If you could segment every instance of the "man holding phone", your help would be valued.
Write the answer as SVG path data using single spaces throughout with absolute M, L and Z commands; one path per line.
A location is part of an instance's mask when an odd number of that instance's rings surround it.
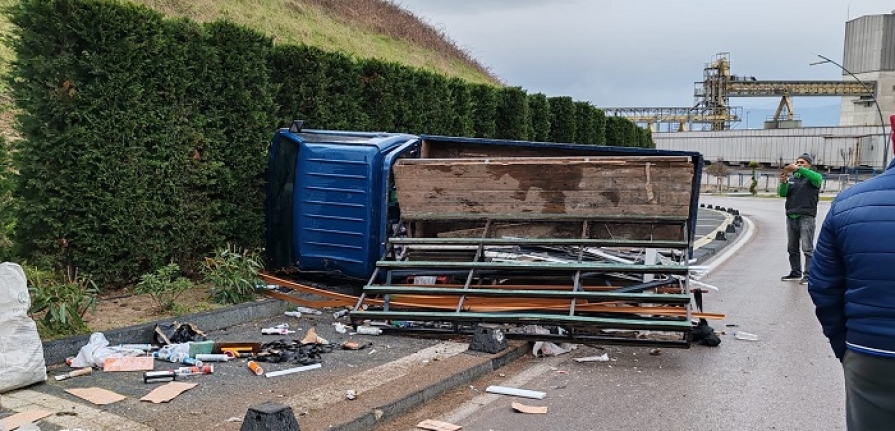
M 811 169 L 813 165 L 813 159 L 809 154 L 805 153 L 798 157 L 794 164 L 786 164 L 780 175 L 780 183 L 778 189 L 778 196 L 786 198 L 785 205 L 787 221 L 787 248 L 791 272 L 780 279 L 784 281 L 798 281 L 804 285 L 807 281 L 807 271 L 810 266 L 814 248 L 813 244 L 816 224 L 816 217 L 820 188 L 823 180 L 822 175 Z M 802 267 L 802 255 L 806 261 Z

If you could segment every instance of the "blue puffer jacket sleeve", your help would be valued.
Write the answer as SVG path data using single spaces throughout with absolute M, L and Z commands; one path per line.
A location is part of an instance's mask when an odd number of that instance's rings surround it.
M 808 286 L 809 293 L 816 307 L 816 313 L 824 334 L 829 340 L 835 356 L 841 360 L 846 350 L 845 296 L 846 284 L 846 275 L 839 234 L 838 217 L 838 202 L 834 202 L 822 226 L 814 253 L 812 263 L 809 270 L 810 278 Z

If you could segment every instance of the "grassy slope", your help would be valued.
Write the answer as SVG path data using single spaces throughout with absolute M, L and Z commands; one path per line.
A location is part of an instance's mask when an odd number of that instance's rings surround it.
M 355 58 L 374 58 L 424 69 L 476 83 L 501 85 L 500 81 L 487 69 L 461 50 L 441 32 L 411 14 L 384 0 L 131 0 L 156 10 L 170 17 L 186 17 L 198 22 L 225 20 L 255 29 L 274 38 L 276 44 L 306 44 L 330 51 L 342 52 Z M 12 129 L 13 109 L 4 84 L 0 80 L 0 134 L 10 137 L 15 135 Z M 13 55 L 6 43 L 0 43 L 0 73 L 5 70 Z M 9 34 L 10 25 L 5 15 L 0 14 L 0 37 Z M 14 4 L 17 0 L 0 0 L 0 8 Z
M 325 50 L 342 52 L 357 58 L 375 58 L 430 70 L 472 82 L 498 84 L 497 80 L 436 31 L 411 15 L 379 0 L 192 0 L 188 2 L 177 0 L 134 0 L 170 16 L 187 17 L 195 21 L 204 22 L 221 19 L 253 28 L 273 37 L 276 43 L 312 45 Z M 417 41 L 429 46 L 421 46 Z M 440 41 L 433 40 L 436 35 Z
M 337 51 L 359 58 L 375 58 L 421 68 L 473 82 L 500 85 L 499 80 L 459 48 L 442 33 L 405 11 L 383 0 L 132 0 L 172 17 L 186 17 L 199 22 L 225 20 L 255 29 L 274 38 L 276 43 L 298 44 L 303 43 L 330 51 Z M 13 55 L 5 44 L 0 44 L 0 70 L 5 70 L 5 65 Z M 0 34 L 7 34 L 10 26 L 5 16 L 0 15 Z M 17 0 L 0 0 L 0 8 L 13 4 Z

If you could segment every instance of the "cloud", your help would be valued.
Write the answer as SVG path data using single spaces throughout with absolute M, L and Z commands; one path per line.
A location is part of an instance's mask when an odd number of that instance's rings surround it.
M 888 0 L 866 0 L 849 5 L 839 0 L 752 0 L 739 2 L 699 0 L 672 2 L 665 0 L 546 1 L 538 0 L 410 0 L 397 3 L 444 31 L 459 45 L 509 85 L 518 85 L 530 92 L 571 96 L 577 100 L 587 100 L 599 106 L 693 106 L 694 83 L 702 80 L 704 68 L 718 52 L 728 52 L 733 73 L 765 80 L 841 80 L 841 70 L 831 65 L 809 66 L 821 54 L 837 60 L 842 59 L 845 22 L 863 15 L 889 13 L 895 5 Z M 769 103 L 768 99 L 740 98 L 732 102 L 739 105 Z

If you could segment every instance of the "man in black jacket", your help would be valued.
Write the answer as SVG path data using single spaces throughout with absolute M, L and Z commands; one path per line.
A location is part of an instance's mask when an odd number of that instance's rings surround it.
M 813 244 L 816 225 L 816 217 L 820 188 L 823 180 L 822 175 L 811 169 L 813 158 L 806 153 L 798 157 L 795 164 L 786 164 L 781 172 L 778 196 L 787 198 L 785 203 L 787 222 L 787 248 L 791 270 L 789 274 L 780 279 L 784 281 L 798 281 L 804 284 L 808 281 L 807 272 L 810 266 L 814 249 Z M 805 257 L 804 273 L 801 254 Z M 788 178 L 791 173 L 793 178 Z

